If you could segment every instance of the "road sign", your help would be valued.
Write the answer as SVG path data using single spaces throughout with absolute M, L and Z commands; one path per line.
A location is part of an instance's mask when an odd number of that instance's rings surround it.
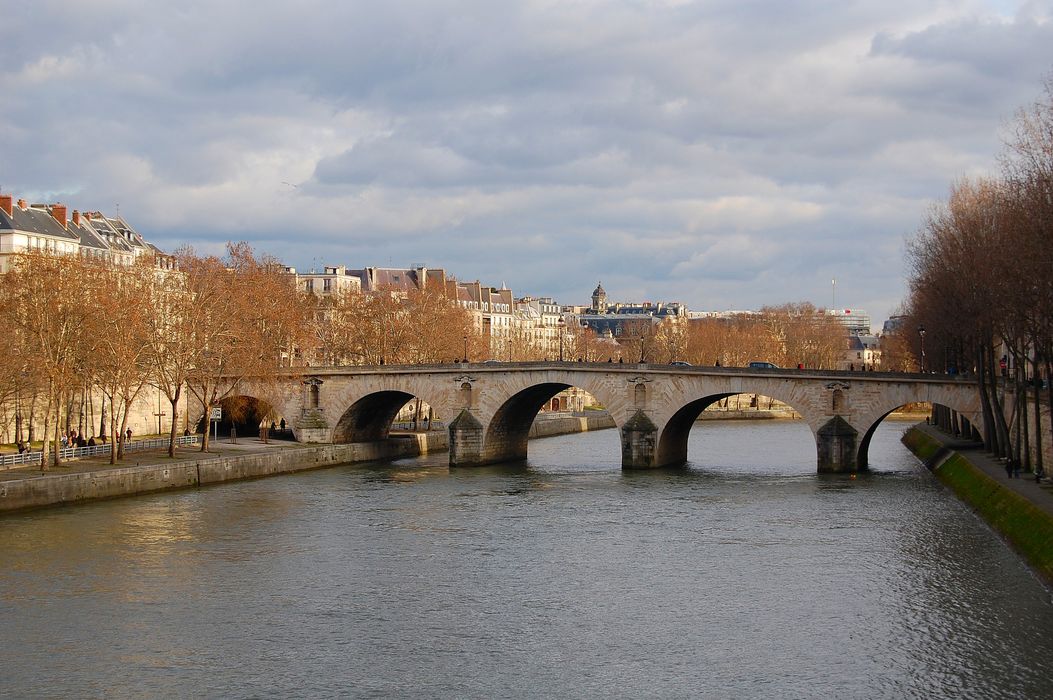
M 222 421 L 222 408 L 218 406 L 211 408 L 210 419 L 213 421 Z

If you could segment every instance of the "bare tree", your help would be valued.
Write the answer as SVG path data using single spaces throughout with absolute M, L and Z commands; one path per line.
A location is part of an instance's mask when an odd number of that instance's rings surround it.
M 82 310 L 79 304 L 84 265 L 79 259 L 68 256 L 59 256 L 33 251 L 13 256 L 9 272 L 2 276 L 3 311 L 9 328 L 17 328 L 24 343 L 23 352 L 37 362 L 46 386 L 46 402 L 43 431 L 45 441 L 52 439 L 53 464 L 60 464 L 60 435 L 62 423 L 62 410 L 70 387 L 76 384 L 77 360 L 86 354 L 81 349 L 81 343 L 93 341 L 81 332 Z M 50 461 L 46 447 L 42 457 L 42 469 L 47 469 Z

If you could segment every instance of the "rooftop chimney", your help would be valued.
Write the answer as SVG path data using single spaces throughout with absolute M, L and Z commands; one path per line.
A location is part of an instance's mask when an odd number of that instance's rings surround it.
M 72 214 L 72 220 L 75 227 L 79 227 L 81 218 L 80 212 L 78 210 L 74 210 Z
M 9 216 L 13 216 L 13 199 L 12 195 L 0 195 L 0 210 L 2 210 Z
M 67 208 L 65 204 L 55 204 L 51 206 L 51 215 L 65 228 L 67 225 L 67 218 L 66 220 Z

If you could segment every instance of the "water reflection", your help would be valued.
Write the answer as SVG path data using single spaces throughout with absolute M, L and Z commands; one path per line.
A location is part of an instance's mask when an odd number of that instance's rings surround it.
M 258 697 L 320 696 L 537 697 L 1047 697 L 1053 687 L 1026 659 L 1050 655 L 1053 613 L 1046 593 L 1003 545 L 904 452 L 894 426 L 880 429 L 871 444 L 872 473 L 855 478 L 815 474 L 814 440 L 803 424 L 704 425 L 688 446 L 691 463 L 681 469 L 623 473 L 616 440 L 601 432 L 532 442 L 528 461 L 479 469 L 448 469 L 444 454 L 387 465 L 338 468 L 206 489 L 45 511 L 0 520 L 0 600 L 4 600 L 5 691 L 17 696 Z

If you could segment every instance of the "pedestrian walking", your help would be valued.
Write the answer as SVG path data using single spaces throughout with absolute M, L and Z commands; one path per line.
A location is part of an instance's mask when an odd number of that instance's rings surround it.
M 1013 478 L 1013 462 L 1012 458 L 1007 458 L 1005 465 L 1005 470 L 1008 478 Z

